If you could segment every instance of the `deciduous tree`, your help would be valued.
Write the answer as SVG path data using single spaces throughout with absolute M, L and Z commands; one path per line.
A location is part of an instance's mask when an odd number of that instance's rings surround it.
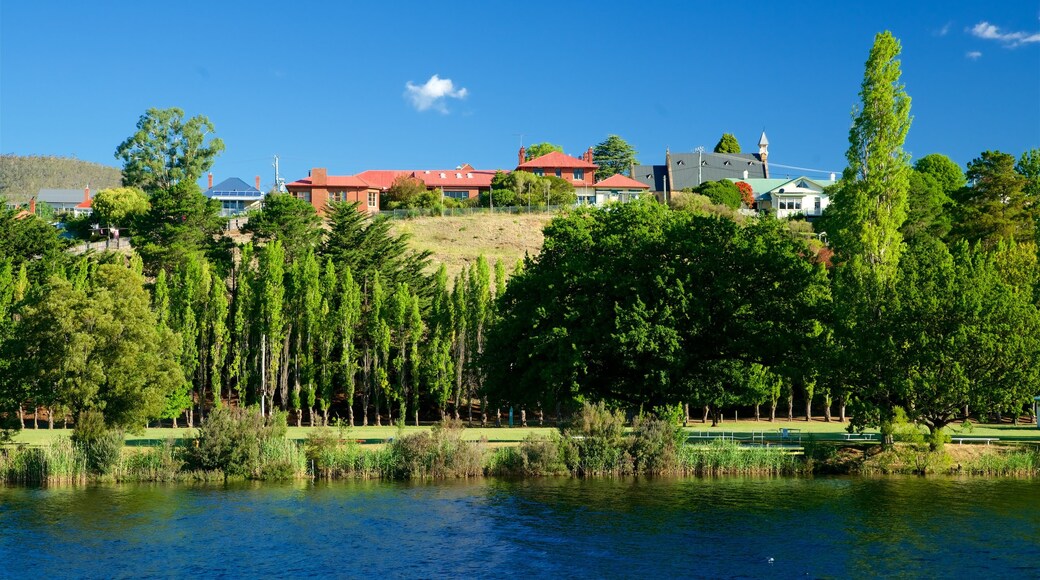
M 137 131 L 117 147 L 115 157 L 123 161 L 123 185 L 139 187 L 147 191 L 166 190 L 181 182 L 195 182 L 210 169 L 215 158 L 225 148 L 221 139 L 210 136 L 214 131 L 213 124 L 204 116 L 198 115 L 185 120 L 183 110 L 178 108 L 160 109 L 150 108 L 138 120 Z

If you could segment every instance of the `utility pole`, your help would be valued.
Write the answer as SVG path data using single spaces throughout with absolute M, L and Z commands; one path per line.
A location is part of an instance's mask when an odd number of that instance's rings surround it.
M 274 186 L 276 191 L 280 193 L 285 193 L 285 186 L 284 179 L 280 177 L 279 166 L 279 157 L 276 155 L 274 155 L 273 168 L 274 166 L 275 177 Z
M 703 164 L 702 159 L 702 155 L 704 151 L 704 146 L 700 146 L 696 148 L 696 152 L 698 152 L 698 186 L 702 185 L 702 168 Z

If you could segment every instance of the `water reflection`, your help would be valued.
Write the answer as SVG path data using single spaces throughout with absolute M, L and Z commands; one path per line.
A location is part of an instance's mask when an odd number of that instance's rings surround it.
M 0 489 L 0 576 L 295 576 L 470 576 L 555 574 L 570 577 L 640 577 L 663 574 L 710 577 L 793 577 L 936 576 L 941 574 L 1040 575 L 1040 485 L 1034 480 L 888 478 L 880 479 L 845 478 L 593 479 L 550 478 L 521 480 L 481 480 L 414 484 L 365 482 L 205 485 L 112 485 L 34 489 L 14 487 Z

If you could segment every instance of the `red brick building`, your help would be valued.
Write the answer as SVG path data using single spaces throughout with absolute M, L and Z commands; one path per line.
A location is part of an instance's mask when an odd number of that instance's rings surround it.
M 594 150 L 590 147 L 580 159 L 560 152 L 553 152 L 525 161 L 525 150 L 522 146 L 519 151 L 517 170 L 526 171 L 541 176 L 555 176 L 566 180 L 577 188 L 593 187 L 595 178 L 595 170 L 599 167 L 592 162 Z
M 358 202 L 360 211 L 375 213 L 379 211 L 379 189 L 366 181 L 356 176 L 328 176 L 326 168 L 314 168 L 309 173 L 309 177 L 286 184 L 286 188 L 291 194 L 312 204 L 320 214 L 324 215 L 326 206 L 330 201 L 349 202 Z

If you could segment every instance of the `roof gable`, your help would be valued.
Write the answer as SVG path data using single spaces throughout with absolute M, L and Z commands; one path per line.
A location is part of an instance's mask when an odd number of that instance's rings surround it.
M 600 166 L 583 160 L 557 151 L 554 151 L 537 157 L 518 165 L 517 169 L 558 168 L 572 168 L 595 169 Z
M 616 174 L 594 184 L 593 188 L 603 188 L 607 189 L 612 188 L 635 189 L 649 189 L 649 186 L 641 182 L 621 174 Z
M 224 180 L 203 192 L 208 197 L 226 192 L 244 192 L 253 193 L 257 195 L 262 194 L 259 190 L 236 177 L 232 177 Z

